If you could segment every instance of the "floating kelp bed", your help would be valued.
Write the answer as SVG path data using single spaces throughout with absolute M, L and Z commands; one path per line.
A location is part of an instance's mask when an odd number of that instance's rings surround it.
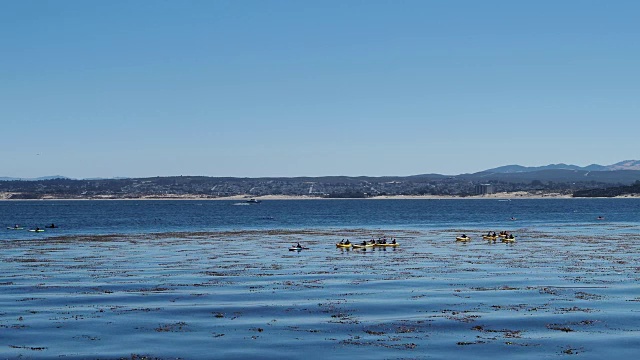
M 491 229 L 405 230 L 332 229 L 224 231 L 220 232 L 175 232 L 144 234 L 67 236 L 0 242 L 0 357 L 5 358 L 206 358 L 339 358 L 348 359 L 393 358 L 530 358 L 581 355 L 591 358 L 632 358 L 640 348 L 639 282 L 640 260 L 640 236 L 630 228 L 611 228 L 605 232 L 599 223 L 597 229 L 585 225 L 552 229 L 504 228 L 518 236 L 514 244 L 493 243 L 481 239 Z M 401 243 L 398 248 L 338 249 L 334 244 L 345 238 L 354 243 L 386 236 Z M 289 245 L 299 242 L 309 249 L 298 252 L 287 252 Z M 455 237 L 463 232 L 472 237 L 470 243 L 455 242 Z

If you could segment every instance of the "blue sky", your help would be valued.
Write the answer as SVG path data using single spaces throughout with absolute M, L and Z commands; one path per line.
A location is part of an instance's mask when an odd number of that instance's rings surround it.
M 638 1 L 571 0 L 559 1 L 458 1 L 454 0 L 388 1 L 53 1 L 5 0 L 0 3 L 0 176 L 33 177 L 58 174 L 77 178 L 98 177 L 138 177 L 176 175 L 236 176 L 407 175 L 427 173 L 460 174 L 508 164 L 533 166 L 561 162 L 582 165 L 597 163 L 605 165 L 639 157 L 637 140 L 640 132 L 640 29 Z

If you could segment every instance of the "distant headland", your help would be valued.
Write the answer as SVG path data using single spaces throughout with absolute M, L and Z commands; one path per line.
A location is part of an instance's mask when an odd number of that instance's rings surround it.
M 231 199 L 261 198 L 266 199 L 306 199 L 369 198 L 374 199 L 397 198 L 546 198 L 569 197 L 628 197 L 640 195 L 640 160 L 627 160 L 612 165 L 604 166 L 595 164 L 584 167 L 562 164 L 555 164 L 537 167 L 526 167 L 518 165 L 509 165 L 470 174 L 451 175 L 427 174 L 408 176 L 359 177 L 343 176 L 246 178 L 192 176 L 177 176 L 144 178 L 74 179 L 58 176 L 35 179 L 0 178 L 0 199 Z

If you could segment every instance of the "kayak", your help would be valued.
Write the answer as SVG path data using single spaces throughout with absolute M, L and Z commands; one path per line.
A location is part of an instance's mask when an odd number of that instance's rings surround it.
M 300 251 L 304 248 L 300 247 L 293 247 L 289 248 L 289 251 Z
M 505 238 L 501 240 L 502 242 L 507 243 L 514 243 L 516 241 L 515 237 L 513 238 Z
M 367 248 L 372 247 L 375 245 L 373 244 L 368 244 L 364 245 L 358 244 L 352 244 L 353 248 Z
M 498 237 L 499 236 L 489 236 L 485 235 L 484 234 L 483 239 L 492 241 L 496 241 Z
M 456 237 L 456 241 L 460 241 L 464 242 L 472 240 L 471 239 L 471 238 L 467 236 L 468 237 Z
M 352 244 L 351 243 L 347 244 L 344 244 L 336 243 L 336 247 L 343 248 L 348 248 L 352 246 Z
M 14 227 L 7 227 L 7 229 L 12 230 L 22 230 L 25 228 L 23 227 L 16 227 L 18 228 Z
M 380 247 L 392 247 L 399 246 L 399 243 L 387 243 L 385 244 L 376 244 L 373 246 Z
M 34 232 L 43 232 L 46 230 L 42 229 L 36 229 L 38 230 L 34 229 L 31 229 L 27 231 Z

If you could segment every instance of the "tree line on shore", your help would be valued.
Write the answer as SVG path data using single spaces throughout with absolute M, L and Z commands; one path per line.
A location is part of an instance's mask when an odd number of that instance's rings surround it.
M 602 188 L 586 189 L 576 191 L 573 193 L 573 197 L 613 197 L 629 195 L 640 195 L 640 180 L 634 183 L 634 184 L 626 186 L 618 186 Z
M 344 176 L 309 178 L 222 178 L 198 176 L 188 176 L 118 179 L 79 180 L 63 178 L 43 180 L 22 180 L 0 181 L 0 191 L 5 199 L 39 199 L 43 198 L 76 199 L 108 198 L 119 199 L 131 199 L 147 197 L 155 197 L 194 196 L 204 198 L 214 198 L 241 195 L 259 196 L 270 195 L 309 196 L 331 198 L 363 198 L 375 196 L 420 195 L 453 196 L 462 197 L 476 195 L 476 186 L 485 182 L 465 176 L 449 177 L 438 175 L 431 175 L 403 177 L 348 177 Z M 511 181 L 505 180 L 491 181 L 494 192 L 510 192 L 523 191 L 538 195 L 553 194 L 573 195 L 575 197 L 606 196 L 615 196 L 640 193 L 640 180 L 631 185 L 612 184 L 594 181 L 544 181 L 540 180 L 526 181 L 519 180 Z

